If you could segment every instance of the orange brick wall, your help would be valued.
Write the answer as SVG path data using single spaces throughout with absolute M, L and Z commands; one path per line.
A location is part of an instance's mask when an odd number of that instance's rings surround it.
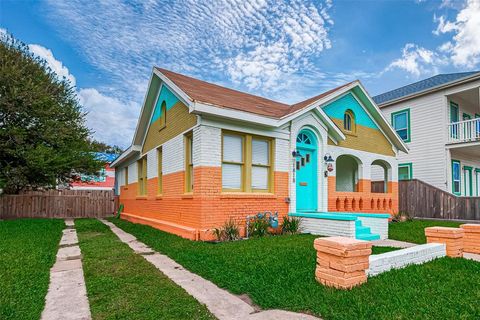
M 349 212 L 382 213 L 387 213 L 394 214 L 398 213 L 399 208 L 398 197 L 398 182 L 388 182 L 387 193 L 371 193 L 371 181 L 364 179 L 359 180 L 357 187 L 358 192 L 342 192 L 336 191 L 336 176 L 328 176 L 328 211 L 335 212 L 335 211 L 340 212 L 344 211 Z
M 163 176 L 163 192 L 161 196 L 157 194 L 158 186 L 157 178 L 148 179 L 147 196 L 143 197 L 137 197 L 137 183 L 121 187 L 120 202 L 124 204 L 124 212 L 147 218 L 151 218 L 177 224 L 196 229 L 200 239 L 211 238 L 211 228 L 220 226 L 230 218 L 234 219 L 243 227 L 245 223 L 245 217 L 263 211 L 278 211 L 280 218 L 288 213 L 288 203 L 284 200 L 289 197 L 288 186 L 288 172 L 274 172 L 274 194 L 254 193 L 222 193 L 221 186 L 221 167 L 194 167 L 194 192 L 190 194 L 184 194 L 184 172 L 179 172 Z

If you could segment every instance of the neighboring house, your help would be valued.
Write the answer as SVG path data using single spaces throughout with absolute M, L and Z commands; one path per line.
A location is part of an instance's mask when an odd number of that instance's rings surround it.
M 480 72 L 468 72 L 464 73 L 442 74 L 384 93 L 373 98 L 377 103 L 386 117 L 409 148 L 409 154 L 399 154 L 399 179 L 418 179 L 459 196 L 480 196 Z
M 100 170 L 96 176 L 82 175 L 80 177 L 80 181 L 74 182 L 70 184 L 70 189 L 75 190 L 113 190 L 115 186 L 115 168 L 110 167 L 110 163 L 115 160 L 118 155 L 117 154 L 103 153 L 99 152 L 94 154 L 97 159 L 105 162 L 105 166 Z
M 223 225 L 230 218 L 244 222 L 247 216 L 266 211 L 278 211 L 280 218 L 290 212 L 347 212 L 398 213 L 397 155 L 400 150 L 407 153 L 407 149 L 358 80 L 296 104 L 290 105 L 226 88 L 159 68 L 154 68 L 131 146 L 112 163 L 116 173 L 120 203 L 124 204 L 123 218 L 142 223 L 195 240 L 204 240 L 212 238 L 211 228 Z M 382 168 L 386 181 L 382 193 L 371 193 L 371 172 L 374 167 Z

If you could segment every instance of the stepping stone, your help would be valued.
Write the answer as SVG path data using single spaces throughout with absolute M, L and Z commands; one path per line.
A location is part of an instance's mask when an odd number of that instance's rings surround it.
M 72 219 L 65 219 L 65 225 L 68 227 L 74 227 L 74 220 Z
M 64 229 L 62 238 L 60 242 L 60 246 L 68 246 L 78 244 L 78 238 L 75 229 Z
M 82 263 L 80 259 L 76 259 L 74 260 L 63 260 L 57 261 L 51 269 L 50 272 L 59 272 L 73 270 L 78 269 L 82 269 Z
M 64 260 L 62 261 L 68 260 L 81 259 L 81 253 L 80 249 L 78 245 L 74 246 L 66 247 L 60 247 L 57 253 L 57 260 Z

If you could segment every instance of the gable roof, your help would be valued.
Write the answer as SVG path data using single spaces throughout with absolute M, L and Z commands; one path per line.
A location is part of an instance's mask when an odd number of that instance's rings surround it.
M 205 103 L 224 108 L 248 112 L 263 116 L 279 119 L 296 112 L 308 106 L 318 100 L 353 83 L 351 82 L 325 92 L 321 94 L 298 103 L 291 105 L 269 99 L 255 95 L 224 87 L 177 73 L 161 68 L 155 68 L 162 73 L 184 92 L 194 101 Z
M 397 100 L 426 91 L 430 89 L 438 88 L 469 77 L 476 75 L 480 75 L 480 71 L 475 71 L 473 72 L 452 73 L 448 74 L 440 74 L 417 82 L 392 90 L 373 97 L 373 100 L 380 106 L 388 103 L 392 101 Z

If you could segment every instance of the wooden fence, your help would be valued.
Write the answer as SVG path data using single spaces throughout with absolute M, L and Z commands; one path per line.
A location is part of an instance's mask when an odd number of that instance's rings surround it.
M 414 217 L 423 218 L 452 219 L 469 220 L 480 220 L 480 197 L 458 197 L 419 180 L 413 179 L 414 180 L 399 181 L 399 211 L 407 213 Z
M 87 218 L 98 218 L 111 216 L 114 212 L 116 208 L 116 202 L 113 190 L 50 190 L 46 191 L 34 191 L 16 195 L 4 195 L 0 196 L 0 219 L 21 218 L 33 217 L 38 218 Z

